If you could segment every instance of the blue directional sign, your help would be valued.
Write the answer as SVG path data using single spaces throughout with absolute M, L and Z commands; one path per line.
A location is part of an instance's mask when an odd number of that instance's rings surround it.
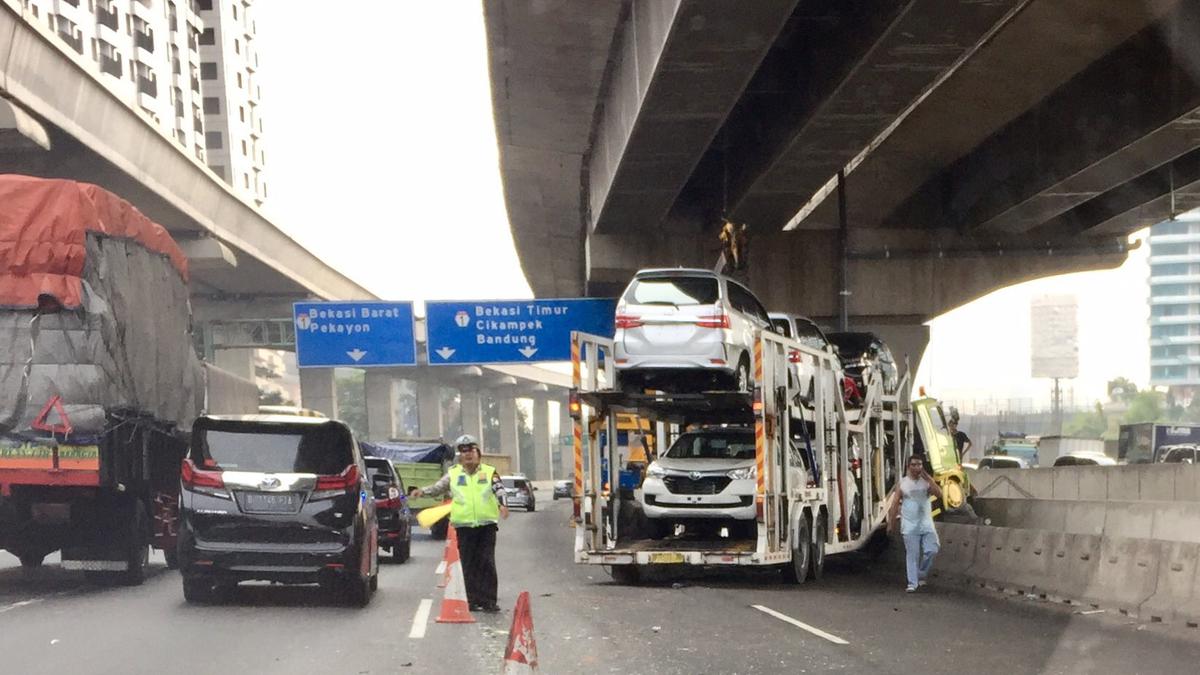
M 368 302 L 303 302 L 294 304 L 297 361 L 300 367 L 371 367 L 416 365 L 413 310 L 411 302 Z
M 538 361 L 564 361 L 570 359 L 570 333 L 576 330 L 609 337 L 614 334 L 615 299 L 552 299 L 548 300 L 430 302 L 426 304 L 427 317 L 428 355 L 430 365 L 509 363 L 524 363 Z

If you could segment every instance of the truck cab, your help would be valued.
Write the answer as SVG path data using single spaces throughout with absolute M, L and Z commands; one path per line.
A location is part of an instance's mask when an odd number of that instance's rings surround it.
M 970 484 L 969 477 L 964 470 L 953 438 L 948 430 L 945 416 L 940 403 L 934 398 L 923 396 L 912 401 L 914 427 L 916 431 L 914 446 L 917 450 L 923 449 L 929 472 L 942 490 L 942 499 L 933 505 L 933 515 L 937 517 L 943 513 L 961 510 L 968 504 L 973 489 Z

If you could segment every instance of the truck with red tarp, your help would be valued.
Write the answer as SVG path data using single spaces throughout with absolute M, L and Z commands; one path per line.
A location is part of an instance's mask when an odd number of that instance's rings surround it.
M 38 567 L 48 554 L 61 549 L 64 568 L 81 570 L 96 578 L 134 584 L 142 581 L 151 545 L 163 550 L 170 565 L 174 560 L 180 466 L 192 421 L 202 412 L 255 412 L 258 391 L 253 383 L 205 364 L 197 357 L 191 333 L 187 258 L 165 229 L 116 196 L 88 183 L 0 174 L 0 547 L 16 555 L 24 567 Z

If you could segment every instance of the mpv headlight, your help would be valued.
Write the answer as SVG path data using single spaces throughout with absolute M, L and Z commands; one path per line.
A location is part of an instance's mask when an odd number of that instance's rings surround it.
M 648 468 L 647 472 L 650 477 L 655 477 L 659 478 L 664 477 L 667 473 L 665 469 L 660 466 L 656 463 L 651 463 Z
M 742 479 L 753 479 L 757 477 L 757 471 L 756 466 L 749 467 L 731 470 L 726 475 L 731 479 L 737 480 Z

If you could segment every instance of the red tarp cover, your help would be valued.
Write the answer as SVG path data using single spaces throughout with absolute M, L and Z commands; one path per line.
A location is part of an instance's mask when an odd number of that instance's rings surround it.
M 0 175 L 0 306 L 15 308 L 37 308 L 39 295 L 53 296 L 64 308 L 73 309 L 81 305 L 81 280 L 85 256 L 85 237 L 87 232 L 136 241 L 145 248 L 165 256 L 186 282 L 188 278 L 187 258 L 164 228 L 150 220 L 127 202 L 95 185 L 66 180 L 45 179 L 16 175 Z

